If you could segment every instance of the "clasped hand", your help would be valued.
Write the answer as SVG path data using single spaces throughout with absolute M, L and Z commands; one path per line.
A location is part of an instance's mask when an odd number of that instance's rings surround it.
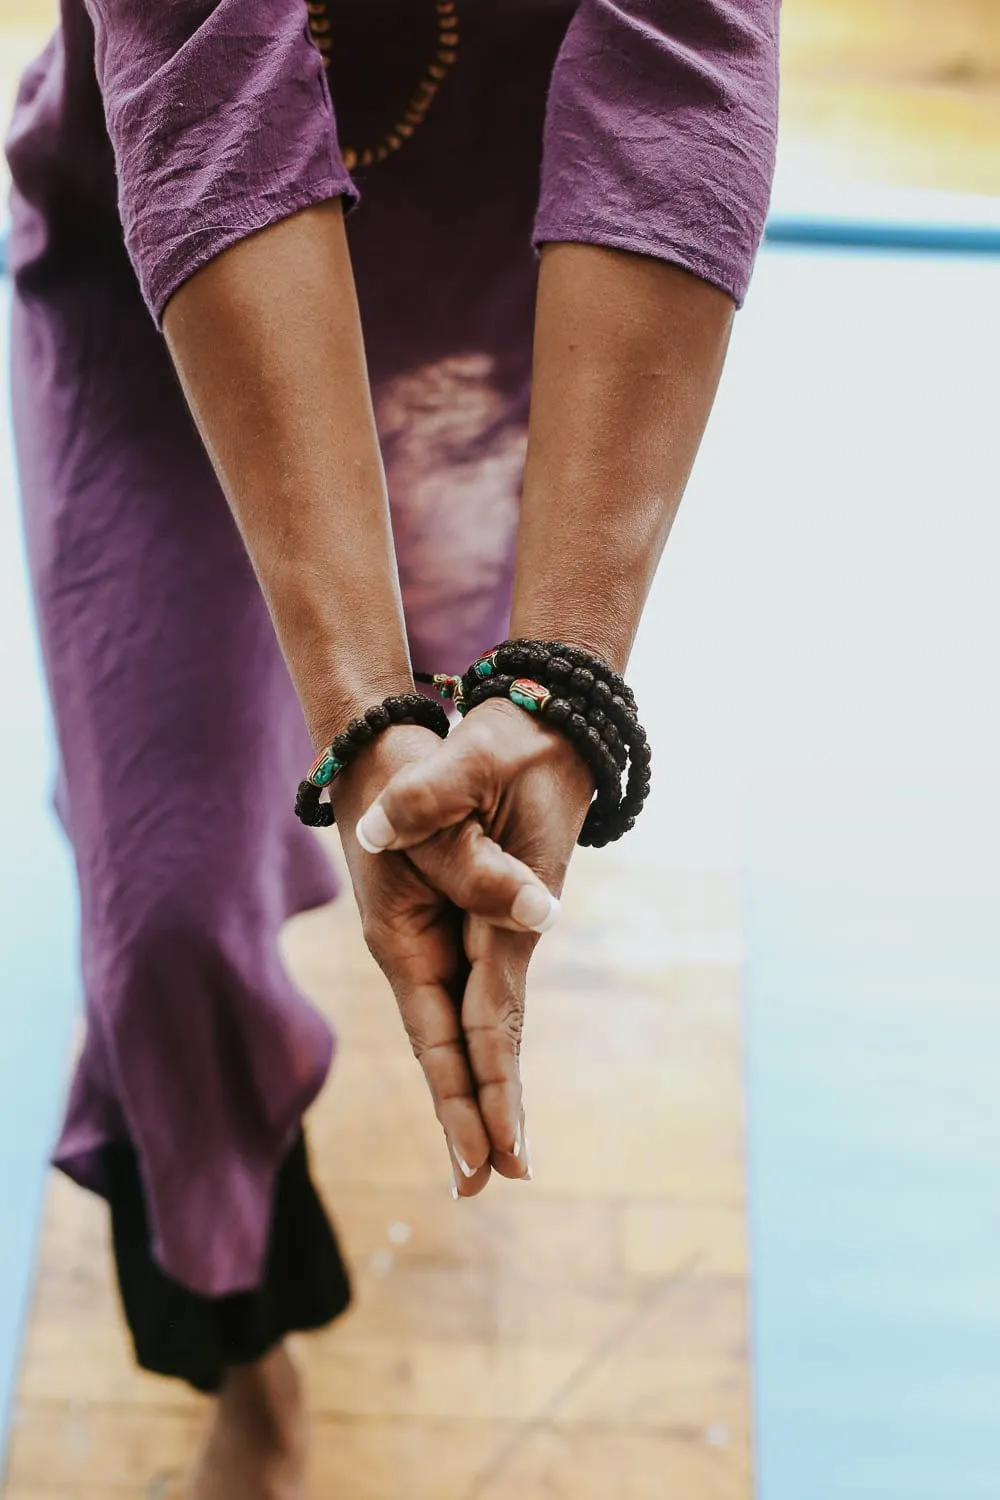
M 530 1178 L 519 1063 L 527 968 L 539 934 L 554 921 L 565 872 L 594 790 L 589 772 L 567 741 L 506 700 L 489 700 L 468 714 L 443 743 L 428 730 L 402 725 L 381 735 L 334 785 L 335 812 L 368 946 L 392 986 L 406 1031 L 423 1071 L 449 1147 L 457 1195 L 472 1196 L 484 1188 L 494 1170 L 509 1178 Z

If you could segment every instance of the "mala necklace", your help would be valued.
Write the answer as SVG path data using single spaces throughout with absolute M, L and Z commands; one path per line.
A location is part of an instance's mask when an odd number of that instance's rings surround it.
M 456 60 L 459 39 L 456 0 L 435 0 L 437 29 L 436 50 L 404 112 L 391 128 L 372 145 L 364 148 L 345 147 L 342 151 L 343 164 L 349 172 L 381 162 L 400 149 L 423 122 L 442 84 Z M 328 71 L 332 63 L 333 31 L 326 0 L 307 0 L 310 33 Z

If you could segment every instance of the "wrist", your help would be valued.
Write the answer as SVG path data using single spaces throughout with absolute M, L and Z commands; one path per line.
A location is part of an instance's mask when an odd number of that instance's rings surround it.
M 352 829 L 358 818 L 378 796 L 396 773 L 404 766 L 433 752 L 442 742 L 434 732 L 414 723 L 393 726 L 375 738 L 359 752 L 356 758 L 332 783 L 329 794 L 340 830 Z
M 563 603 L 554 590 L 544 601 L 531 599 L 521 602 L 515 597 L 509 629 L 509 638 L 536 641 L 553 641 L 576 646 L 604 661 L 616 671 L 623 672 L 627 665 L 638 623 L 638 609 L 634 613 L 612 608 L 600 613 L 590 605 L 584 610 L 569 602 Z
M 392 576 L 382 577 L 370 559 L 358 559 L 345 575 L 342 566 L 324 552 L 304 561 L 301 548 L 293 548 L 285 562 L 258 568 L 258 575 L 315 749 L 323 748 L 355 718 L 388 696 L 415 692 L 401 607 Z M 360 590 L 361 579 L 369 580 L 366 592 Z
M 317 751 L 325 747 L 355 719 L 363 716 L 366 710 L 381 703 L 389 696 L 412 694 L 415 690 L 412 673 L 405 661 L 373 669 L 359 664 L 355 667 L 346 667 L 340 662 L 335 672 L 315 673 L 316 682 L 299 682 L 298 687 L 312 743 Z
M 351 774 L 360 759 L 367 766 L 375 765 L 387 755 L 382 745 L 388 743 L 391 747 L 387 760 L 392 768 L 399 753 L 400 737 L 385 740 L 394 730 L 411 727 L 425 731 L 432 740 L 446 738 L 449 730 L 448 718 L 441 705 L 421 694 L 390 694 L 381 702 L 372 705 L 349 721 L 318 754 L 298 785 L 295 801 L 295 814 L 308 827 L 327 828 L 336 820 L 337 792 L 345 783 L 354 784 L 357 778 Z M 373 745 L 380 745 L 380 755 L 370 761 L 367 753 Z M 323 801 L 324 790 L 329 800 Z

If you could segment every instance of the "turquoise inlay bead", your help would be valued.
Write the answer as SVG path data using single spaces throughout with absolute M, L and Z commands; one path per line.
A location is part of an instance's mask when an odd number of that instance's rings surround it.
M 433 688 L 445 699 L 452 700 L 457 697 L 461 684 L 461 677 L 451 674 L 440 674 L 433 674 Z
M 551 694 L 541 685 L 529 679 L 517 679 L 510 685 L 509 696 L 511 701 L 529 712 L 534 713 L 540 712 L 550 700 Z
M 496 667 L 496 652 L 491 652 L 477 661 L 473 666 L 473 671 L 476 676 L 481 679 L 486 679 L 493 675 Z
M 319 788 L 329 785 L 337 774 L 342 768 L 342 763 L 332 755 L 327 754 L 318 758 L 309 773 L 308 780 Z

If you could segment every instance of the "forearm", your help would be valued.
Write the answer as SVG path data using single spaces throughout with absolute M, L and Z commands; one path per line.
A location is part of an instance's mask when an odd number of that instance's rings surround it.
M 355 712 L 391 692 L 412 690 L 382 466 L 372 410 L 356 299 L 339 202 L 304 211 L 234 245 L 189 279 L 169 302 L 164 317 L 165 333 L 184 391 L 255 568 L 315 741 L 327 741 Z
M 566 639 L 589 646 L 621 669 L 627 659 L 651 583 L 699 446 L 720 377 L 734 308 L 728 295 L 677 267 L 651 258 L 585 245 L 556 243 L 543 250 L 536 321 L 532 407 L 517 552 L 511 630 L 513 636 Z

